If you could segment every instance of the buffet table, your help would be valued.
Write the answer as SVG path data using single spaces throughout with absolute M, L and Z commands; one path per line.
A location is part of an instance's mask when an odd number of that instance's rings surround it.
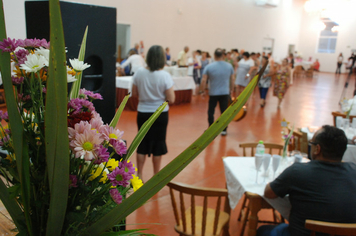
M 191 103 L 191 98 L 196 86 L 192 77 L 191 76 L 177 77 L 172 77 L 174 83 L 173 88 L 175 92 L 175 97 L 176 95 L 174 106 L 182 103 Z M 116 103 L 118 107 L 125 96 L 129 93 L 131 93 L 132 87 L 132 76 L 122 76 L 120 77 L 116 77 Z M 138 97 L 130 97 L 126 105 L 125 110 L 137 111 Z

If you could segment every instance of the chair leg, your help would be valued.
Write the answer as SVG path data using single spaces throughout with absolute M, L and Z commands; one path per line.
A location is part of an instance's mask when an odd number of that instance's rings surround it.
M 272 211 L 274 223 L 278 223 L 277 220 L 275 209 L 272 208 Z
M 245 208 L 247 207 L 246 201 L 247 203 L 247 199 L 244 193 L 243 197 L 243 201 L 240 212 L 238 217 L 238 221 L 240 221 L 242 216 L 242 213 L 244 209 Z
M 244 234 L 244 232 L 249 215 L 250 211 L 250 209 L 248 207 L 245 209 L 245 213 L 242 219 L 242 224 L 240 236 L 243 236 Z

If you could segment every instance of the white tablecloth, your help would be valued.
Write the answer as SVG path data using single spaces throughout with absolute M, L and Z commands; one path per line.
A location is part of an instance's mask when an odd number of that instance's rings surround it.
M 255 183 L 256 179 L 256 174 L 255 161 L 254 157 L 227 157 L 223 159 L 227 184 L 230 207 L 234 209 L 243 195 L 246 191 L 258 194 L 264 198 L 272 207 L 281 213 L 284 218 L 288 219 L 291 207 L 288 197 L 283 198 L 269 199 L 263 197 L 266 184 L 271 181 L 273 177 L 273 173 L 271 168 L 272 164 L 272 158 L 271 160 L 269 177 L 266 178 L 266 183 L 263 183 L 262 166 L 259 173 L 258 184 Z M 277 171 L 276 176 L 283 170 L 282 165 L 281 164 Z
M 301 61 L 303 62 L 298 61 L 294 63 L 294 67 L 298 66 L 299 65 L 300 65 L 306 70 L 310 68 L 313 63 L 314 62 L 308 61 Z
M 184 77 L 172 77 L 174 83 L 173 88 L 175 91 L 184 90 L 193 90 L 193 92 L 195 91 L 195 87 L 196 87 L 194 80 L 191 76 L 186 76 Z M 129 92 L 131 92 L 132 88 L 132 76 L 119 76 L 121 77 L 116 77 L 116 87 L 119 88 L 128 89 Z

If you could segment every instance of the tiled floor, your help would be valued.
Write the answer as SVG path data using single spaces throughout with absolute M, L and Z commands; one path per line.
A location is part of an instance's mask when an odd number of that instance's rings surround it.
M 225 184 L 224 168 L 221 160 L 222 156 L 237 156 L 242 154 L 242 150 L 237 146 L 243 142 L 254 142 L 262 139 L 267 142 L 282 143 L 280 121 L 284 118 L 296 127 L 313 126 L 320 126 L 324 124 L 332 124 L 331 112 L 339 109 L 338 102 L 346 81 L 346 75 L 336 76 L 330 73 L 320 73 L 312 78 L 301 78 L 295 79 L 293 84 L 289 89 L 282 104 L 281 109 L 277 109 L 277 99 L 272 96 L 272 88 L 268 91 L 267 103 L 264 108 L 260 108 L 258 90 L 255 91 L 250 99 L 247 109 L 247 114 L 243 120 L 230 123 L 228 130 L 228 135 L 224 137 L 219 135 L 202 153 L 173 180 L 198 186 L 224 188 Z M 163 157 L 162 166 L 168 163 L 185 149 L 207 129 L 207 109 L 208 97 L 194 96 L 191 103 L 170 107 L 167 139 L 168 154 Z M 177 235 L 174 230 L 175 223 L 168 190 L 166 186 L 143 206 L 131 214 L 127 219 L 128 228 L 150 228 L 145 232 L 163 236 Z M 137 132 L 136 119 L 136 112 L 124 111 L 119 123 L 118 129 L 125 131 L 124 138 L 130 143 Z M 230 224 L 230 235 L 236 235 L 240 233 L 240 225 L 237 221 L 237 216 L 240 204 L 232 212 Z M 143 179 L 147 181 L 152 175 L 152 164 L 148 158 L 145 166 Z M 352 97 L 355 77 L 353 77 L 347 92 L 347 98 Z M 270 212 L 260 212 L 263 218 L 271 217 Z M 131 161 L 136 162 L 134 156 Z M 217 108 L 216 118 L 219 113 Z M 2 234 L 0 226 L 0 236 Z

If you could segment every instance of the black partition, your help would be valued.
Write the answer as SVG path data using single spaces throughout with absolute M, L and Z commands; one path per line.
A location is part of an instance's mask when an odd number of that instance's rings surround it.
M 92 66 L 83 72 L 82 87 L 99 93 L 103 96 L 104 100 L 94 102 L 96 109 L 101 115 L 105 123 L 109 123 L 115 114 L 116 102 L 115 95 L 116 91 L 115 86 L 115 80 L 116 70 L 115 66 L 116 60 L 116 8 L 106 7 L 84 4 L 65 2 L 60 2 L 65 40 L 65 44 L 67 48 L 67 60 L 77 58 L 86 26 L 88 26 L 87 46 L 85 56 L 85 62 Z M 49 5 L 48 1 L 26 1 L 25 6 L 26 20 L 27 38 L 49 39 Z

